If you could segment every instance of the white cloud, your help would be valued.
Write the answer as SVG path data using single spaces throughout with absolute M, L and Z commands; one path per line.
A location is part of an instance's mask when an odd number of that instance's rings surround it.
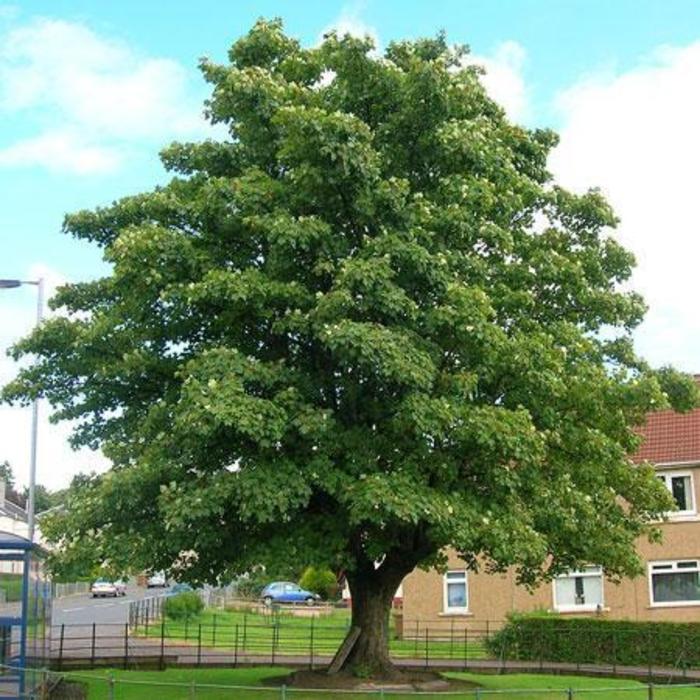
M 380 48 L 380 42 L 377 30 L 362 19 L 361 15 L 364 8 L 364 3 L 360 2 L 356 2 L 343 7 L 338 17 L 321 30 L 318 37 L 318 43 L 322 41 L 324 35 L 334 30 L 341 36 L 348 34 L 355 37 L 363 38 L 368 35 L 374 42 L 376 48 Z
M 472 65 L 478 65 L 484 68 L 486 72 L 481 80 L 490 97 L 502 106 L 511 120 L 522 121 L 528 117 L 528 106 L 527 91 L 522 72 L 526 57 L 526 53 L 523 47 L 515 41 L 506 41 L 497 46 L 493 54 L 485 56 L 475 55 L 468 56 L 466 62 Z
M 43 165 L 51 169 L 80 173 L 102 172 L 117 168 L 122 160 L 117 151 L 126 152 L 131 142 L 149 140 L 163 143 L 172 138 L 201 135 L 206 129 L 199 102 L 188 95 L 188 74 L 177 62 L 167 59 L 143 57 L 124 43 L 99 35 L 84 25 L 67 21 L 41 18 L 13 28 L 0 37 L 0 111 L 8 117 L 29 118 L 39 131 L 0 149 L 0 163 L 7 165 Z
M 697 312 L 697 300 L 700 296 L 700 276 L 697 271 L 700 254 L 700 227 L 697 214 L 698 182 L 698 164 L 700 160 L 700 102 L 695 87 L 700 80 L 700 46 L 700 42 L 681 48 L 659 48 L 635 69 L 616 74 L 609 73 L 586 78 L 560 95 L 558 102 L 563 118 L 560 145 L 551 157 L 551 167 L 561 184 L 579 191 L 591 186 L 600 186 L 623 221 L 615 236 L 636 254 L 639 263 L 632 285 L 643 293 L 651 309 L 637 337 L 639 350 L 656 364 L 672 362 L 689 371 L 700 371 L 700 316 Z
M 40 166 L 55 172 L 66 172 L 81 175 L 110 172 L 118 168 L 123 159 L 120 149 L 92 144 L 84 141 L 80 134 L 68 130 L 64 131 L 47 131 L 35 137 L 19 141 L 4 149 L 0 149 L 0 166 L 10 166 L 25 167 Z
M 103 469 L 109 465 L 103 455 L 86 449 L 75 451 L 70 448 L 68 442 L 71 426 L 65 423 L 54 425 L 48 422 L 49 408 L 44 401 L 40 407 L 40 416 L 38 434 L 37 481 L 53 489 L 66 486 L 75 473 Z M 18 367 L 14 361 L 6 356 L 6 350 L 16 341 L 31 331 L 36 319 L 36 287 L 27 286 L 13 289 L 0 290 L 0 385 L 4 385 L 16 375 Z M 9 460 L 19 483 L 26 484 L 29 469 L 31 409 L 1 404 L 0 409 L 0 461 Z M 53 294 L 57 286 L 65 282 L 65 278 L 58 272 L 43 264 L 37 264 L 28 269 L 24 278 L 30 280 L 44 277 L 47 299 Z

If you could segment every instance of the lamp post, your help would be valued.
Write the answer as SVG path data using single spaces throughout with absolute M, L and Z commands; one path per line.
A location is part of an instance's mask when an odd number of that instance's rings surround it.
M 35 502 L 36 480 L 37 450 L 38 417 L 39 413 L 39 400 L 37 396 L 33 401 L 32 406 L 31 440 L 30 455 L 30 464 L 27 507 L 28 531 L 28 539 L 33 545 L 35 528 Z M 36 325 L 40 324 L 43 319 L 44 297 L 44 278 L 33 280 L 0 279 L 0 289 L 8 289 L 28 285 L 37 286 L 37 302 Z

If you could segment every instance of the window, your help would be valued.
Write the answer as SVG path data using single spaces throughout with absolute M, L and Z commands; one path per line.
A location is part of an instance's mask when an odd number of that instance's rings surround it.
M 554 609 L 560 611 L 571 611 L 596 610 L 603 606 L 603 579 L 601 566 L 589 566 L 580 571 L 574 571 L 556 578 L 554 582 Z
M 659 562 L 650 564 L 650 580 L 651 604 L 661 606 L 686 605 L 700 605 L 700 560 L 683 560 L 679 561 Z
M 467 612 L 468 608 L 467 572 L 463 570 L 459 571 L 450 571 L 445 574 L 444 579 L 444 604 L 443 608 L 445 613 L 450 613 Z
M 681 473 L 677 472 L 665 472 L 658 474 L 658 477 L 665 485 L 672 495 L 679 511 L 675 511 L 670 515 L 685 515 L 696 514 L 692 475 L 688 472 Z

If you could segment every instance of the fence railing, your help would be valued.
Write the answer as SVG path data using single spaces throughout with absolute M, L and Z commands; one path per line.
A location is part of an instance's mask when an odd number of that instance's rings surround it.
M 88 582 L 74 582 L 72 583 L 55 583 L 53 587 L 53 597 L 59 599 L 73 595 L 89 593 L 91 584 Z
M 59 625 L 52 628 L 50 653 L 54 666 L 60 669 L 75 667 L 119 666 L 125 668 L 148 665 L 162 668 L 173 665 L 195 666 L 288 665 L 315 668 L 328 664 L 345 637 L 349 626 L 344 620 L 332 623 L 311 618 L 301 621 L 283 615 L 261 619 L 256 615 L 243 615 L 239 622 L 231 623 L 225 617 L 209 616 L 207 622 L 196 620 L 173 621 L 162 619 L 162 602 L 143 603 L 134 609 L 133 619 L 122 624 Z M 390 638 L 390 654 L 396 664 L 415 668 L 495 672 L 518 671 L 565 672 L 604 676 L 626 676 L 650 680 L 700 681 L 700 664 L 691 663 L 688 658 L 657 661 L 650 653 L 648 663 L 636 665 L 618 663 L 614 656 L 598 659 L 577 658 L 564 660 L 543 652 L 538 657 L 518 658 L 505 642 L 498 648 L 490 637 L 493 625 L 473 625 L 450 631 L 424 625 L 413 639 Z M 573 641 L 569 632 L 561 634 L 561 647 L 570 646 Z

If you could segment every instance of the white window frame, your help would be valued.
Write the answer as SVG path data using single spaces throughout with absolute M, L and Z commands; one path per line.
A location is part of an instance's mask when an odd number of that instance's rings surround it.
M 674 477 L 688 477 L 690 482 L 690 490 L 691 510 L 675 510 L 671 511 L 667 514 L 669 518 L 681 518 L 691 516 L 695 516 L 697 513 L 693 472 L 689 470 L 657 470 L 656 476 L 662 480 L 669 493 L 673 494 L 671 486 L 671 479 Z
M 464 569 L 448 570 L 443 576 L 443 614 L 464 614 L 469 612 L 470 598 L 468 580 L 468 572 Z M 461 574 L 463 578 L 461 579 L 452 579 L 451 583 L 460 583 L 463 581 L 465 589 L 465 594 L 466 606 L 460 607 L 449 606 L 448 589 L 448 574 Z
M 691 571 L 700 572 L 700 560 L 691 558 L 683 558 L 674 560 L 654 561 L 648 563 L 648 579 L 650 607 L 695 607 L 700 606 L 700 600 L 680 601 L 670 601 L 654 602 L 654 596 L 653 581 L 654 567 L 662 566 L 671 568 L 656 570 L 658 573 Z M 689 563 L 694 562 L 696 566 L 694 569 L 688 568 L 678 568 L 678 563 Z
M 605 591 L 603 569 L 599 566 L 592 566 L 587 570 L 574 570 L 557 576 L 552 582 L 554 610 L 558 612 L 592 612 L 604 609 Z M 586 578 L 592 578 L 596 577 L 601 579 L 601 600 L 599 604 L 584 604 L 580 605 L 560 604 L 557 599 L 557 592 L 556 581 L 558 580 L 577 577 Z

